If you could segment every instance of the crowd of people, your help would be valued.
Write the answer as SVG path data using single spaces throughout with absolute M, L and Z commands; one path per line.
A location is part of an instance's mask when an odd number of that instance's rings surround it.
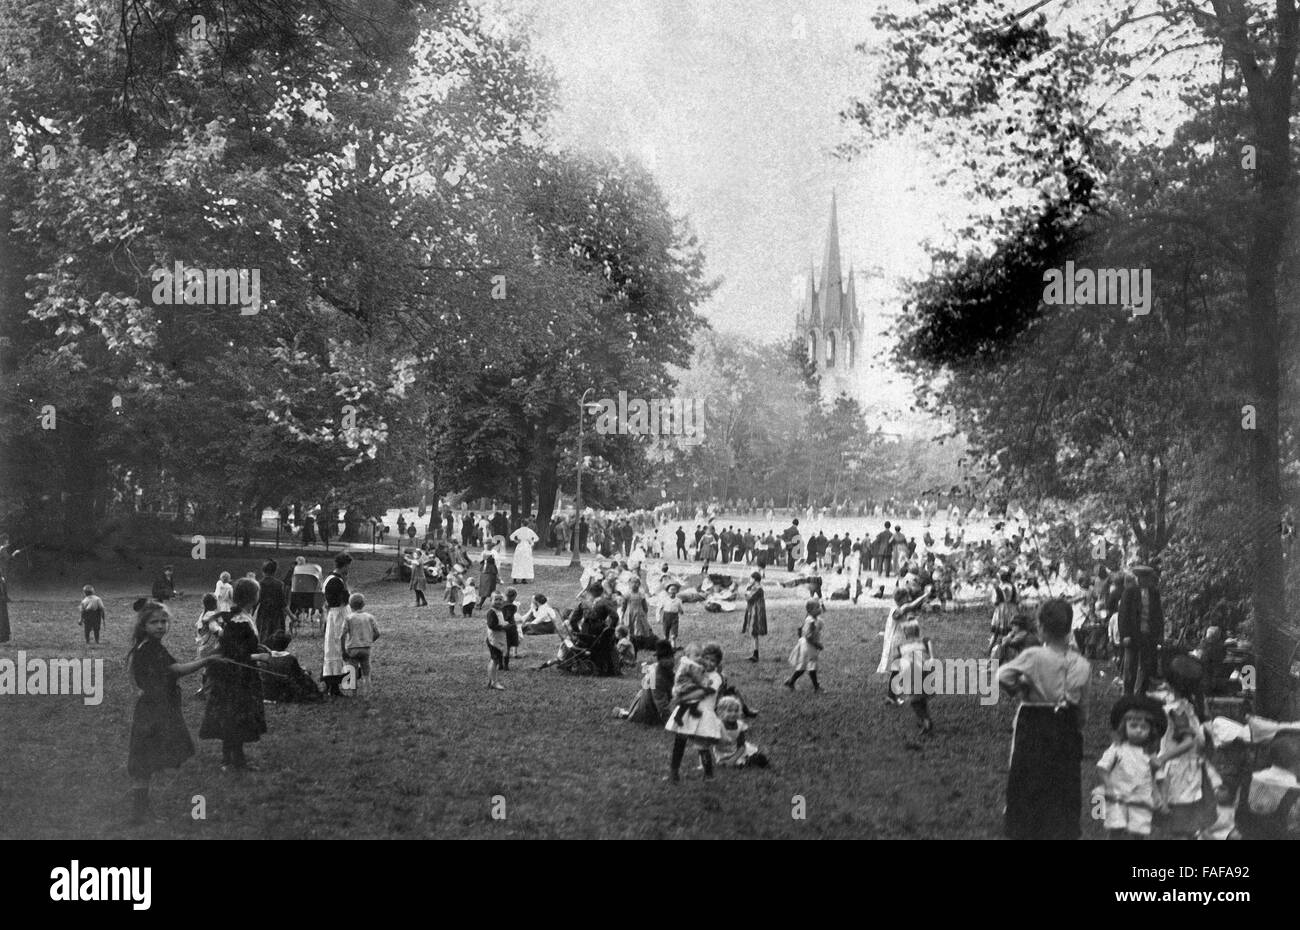
M 728 680 L 719 643 L 680 642 L 681 619 L 689 603 L 708 613 L 738 613 L 739 633 L 753 642 L 748 661 L 757 662 L 768 630 L 767 595 L 771 583 L 802 592 L 803 612 L 783 686 L 794 692 L 804 679 L 817 693 L 827 601 L 890 599 L 878 665 L 888 705 L 911 704 L 921 740 L 936 729 L 928 696 L 898 686 L 934 660 L 924 616 L 957 598 L 985 600 L 990 609 L 988 649 L 1001 688 L 1017 698 L 1004 828 L 1012 838 L 1073 838 L 1080 835 L 1082 738 L 1095 662 L 1115 661 L 1124 693 L 1110 713 L 1115 742 L 1097 762 L 1099 784 L 1094 797 L 1112 837 L 1204 836 L 1221 827 L 1224 798 L 1239 799 L 1233 818 L 1247 835 L 1287 835 L 1300 829 L 1300 727 L 1280 724 L 1270 734 L 1270 769 L 1220 775 L 1212 765 L 1206 697 L 1240 692 L 1229 648 L 1247 646 L 1210 627 L 1196 645 L 1169 656 L 1157 571 L 1126 555 L 1125 541 L 1082 527 L 1092 571 L 1064 558 L 1047 558 L 1038 532 L 1021 520 L 997 522 L 985 537 L 967 540 L 961 528 L 910 536 L 891 520 L 862 535 L 802 531 L 800 516 L 779 533 L 708 520 L 689 533 L 654 512 L 577 515 L 578 548 L 590 552 L 576 594 L 551 599 L 542 591 L 520 598 L 520 587 L 534 583 L 533 547 L 564 542 L 576 524 L 557 518 L 547 540 L 500 512 L 444 520 L 402 563 L 417 608 L 433 610 L 425 591 L 441 585 L 449 616 L 464 619 L 482 610 L 487 689 L 502 691 L 523 636 L 555 636 L 555 655 L 538 666 L 605 676 L 640 670 L 640 687 L 616 717 L 663 728 L 672 735 L 667 780 L 679 781 L 687 749 L 695 749 L 706 780 L 720 767 L 767 766 L 750 728 L 758 713 Z M 171 565 L 156 576 L 149 598 L 140 598 L 127 662 L 139 691 L 129 751 L 134 820 L 147 817 L 150 778 L 195 754 L 181 714 L 179 678 L 202 672 L 198 696 L 206 701 L 199 739 L 221 742 L 223 772 L 251 768 L 244 749 L 267 732 L 263 701 L 325 701 L 373 690 L 372 652 L 382 633 L 362 594 L 348 588 L 352 555 L 339 551 L 327 577 L 300 555 L 281 578 L 274 559 L 242 579 L 220 571 L 194 625 L 195 659 L 178 662 L 163 644 L 177 592 Z M 297 623 L 317 612 L 324 643 L 319 687 L 288 649 Z M 78 609 L 85 640 L 98 643 L 107 618 L 104 602 L 88 584 Z M 678 568 L 662 556 L 654 540 L 671 531 Z M 410 539 L 417 525 L 401 519 L 398 526 Z M 11 554 L 5 539 L 0 550 L 6 568 Z

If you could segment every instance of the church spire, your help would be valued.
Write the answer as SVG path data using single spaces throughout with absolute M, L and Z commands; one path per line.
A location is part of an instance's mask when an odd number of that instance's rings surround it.
M 822 267 L 822 278 L 819 293 L 822 304 L 822 317 L 828 326 L 840 321 L 841 313 L 841 293 L 842 277 L 840 265 L 840 250 L 838 229 L 836 196 L 833 191 L 830 218 L 825 255 Z

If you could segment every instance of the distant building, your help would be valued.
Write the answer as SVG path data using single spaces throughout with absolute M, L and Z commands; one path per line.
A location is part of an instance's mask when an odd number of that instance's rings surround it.
M 820 280 L 810 266 L 804 291 L 796 310 L 796 332 L 805 345 L 821 379 L 824 397 L 828 399 L 843 393 L 860 401 L 862 397 L 862 375 L 865 364 L 862 317 L 858 309 L 853 269 L 851 265 L 846 279 L 842 274 L 836 201 L 833 194 L 829 226 Z

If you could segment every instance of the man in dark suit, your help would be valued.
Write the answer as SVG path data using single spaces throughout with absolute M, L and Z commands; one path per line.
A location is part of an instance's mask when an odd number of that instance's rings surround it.
M 274 560 L 267 560 L 263 566 L 263 576 L 260 580 L 260 598 L 257 608 L 256 625 L 260 642 L 267 643 L 272 635 L 284 631 L 287 603 L 287 595 L 284 585 L 275 577 L 279 564 Z
M 794 571 L 798 541 L 801 537 L 798 527 L 800 522 L 796 518 L 792 520 L 792 525 L 782 532 L 781 537 L 787 552 L 787 571 Z
M 1124 586 L 1119 604 L 1118 631 L 1124 654 L 1123 667 L 1124 693 L 1132 696 L 1140 687 L 1144 693 L 1150 686 L 1157 673 L 1158 648 L 1164 637 L 1164 620 L 1156 578 L 1155 569 L 1139 564 L 1124 578 Z
M 882 532 L 876 535 L 871 544 L 871 551 L 874 562 L 874 570 L 879 574 L 886 576 L 890 575 L 891 559 L 891 542 L 892 536 L 891 523 L 887 521 Z

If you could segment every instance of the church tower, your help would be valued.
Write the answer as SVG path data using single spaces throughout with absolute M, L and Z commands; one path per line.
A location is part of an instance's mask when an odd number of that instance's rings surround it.
M 853 270 L 851 265 L 847 277 L 842 276 L 836 201 L 833 194 L 824 258 L 819 282 L 813 268 L 809 268 L 807 284 L 796 312 L 796 331 L 816 366 L 827 398 L 845 393 L 854 398 L 859 396 L 863 348 L 862 320 L 857 307 Z

